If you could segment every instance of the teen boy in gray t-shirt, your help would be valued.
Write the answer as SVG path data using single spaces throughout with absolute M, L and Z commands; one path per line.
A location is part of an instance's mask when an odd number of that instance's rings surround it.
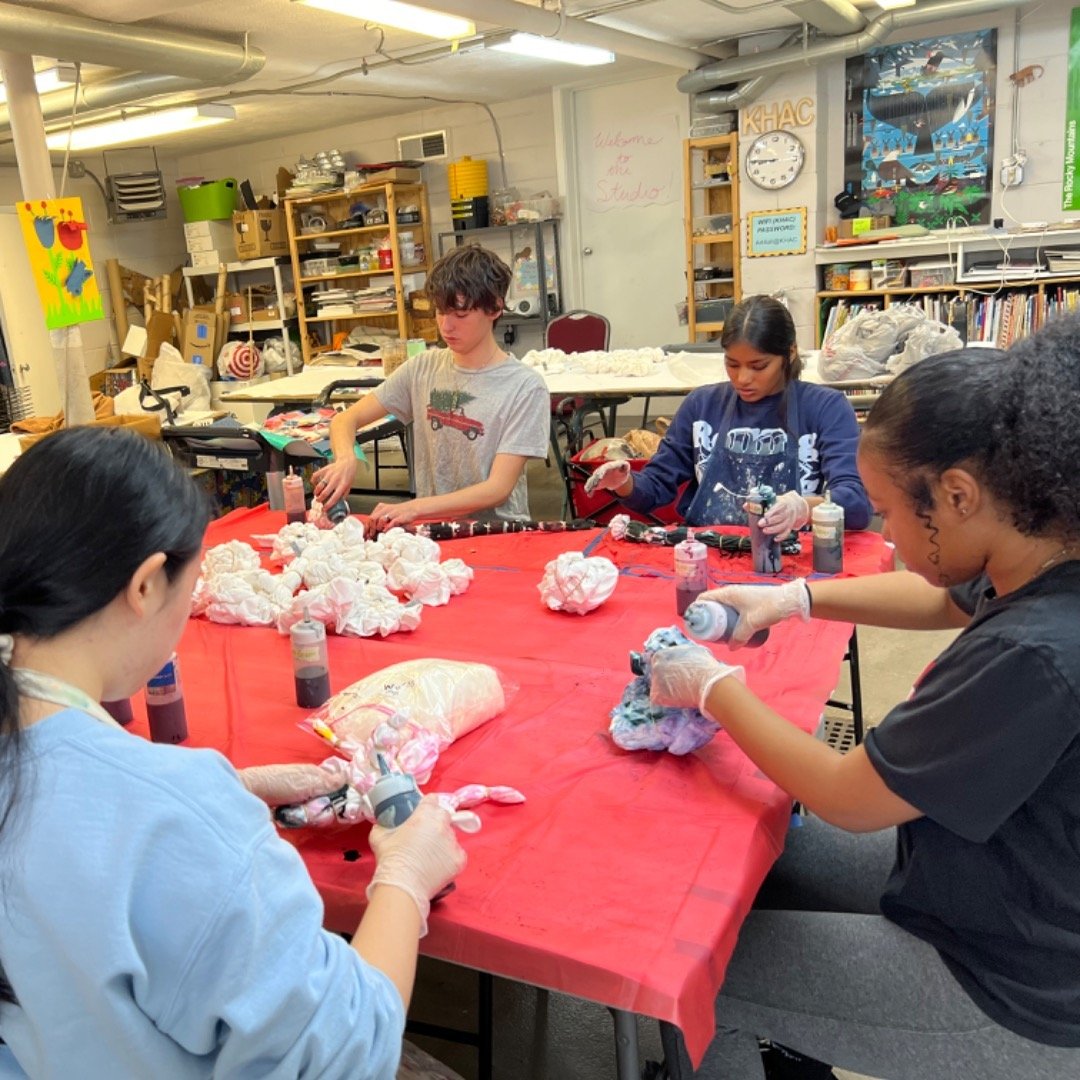
M 381 386 L 335 417 L 330 427 L 334 462 L 315 473 L 315 494 L 324 505 L 331 505 L 349 493 L 355 468 L 353 446 L 357 430 L 389 414 L 413 423 L 417 498 L 397 503 L 379 503 L 370 516 L 376 532 L 422 519 L 486 518 L 527 519 L 529 515 L 524 471 L 528 458 L 545 456 L 550 422 L 550 398 L 542 378 L 499 347 L 492 330 L 503 309 L 511 274 L 505 263 L 492 253 L 470 244 L 453 250 L 436 263 L 428 278 L 427 291 L 435 303 L 438 329 L 448 348 L 430 350 L 406 362 Z

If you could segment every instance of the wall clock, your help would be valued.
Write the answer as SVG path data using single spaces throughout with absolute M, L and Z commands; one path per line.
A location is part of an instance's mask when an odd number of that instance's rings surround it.
M 795 180 L 805 163 L 805 147 L 795 135 L 785 130 L 776 130 L 759 136 L 750 144 L 746 158 L 745 166 L 748 179 L 759 187 L 770 191 L 784 188 Z

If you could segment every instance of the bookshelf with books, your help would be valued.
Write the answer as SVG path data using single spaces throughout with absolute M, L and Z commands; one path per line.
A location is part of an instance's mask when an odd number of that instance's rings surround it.
M 816 297 L 816 343 L 819 348 L 828 336 L 861 310 L 882 310 L 897 304 L 916 304 L 930 317 L 954 327 L 965 342 L 989 342 L 1003 348 L 1039 329 L 1045 322 L 1063 312 L 1080 311 L 1080 226 L 992 235 L 980 229 L 931 234 L 924 238 L 872 245 L 818 248 L 815 254 L 819 279 Z M 870 288 L 850 288 L 852 268 L 870 270 Z

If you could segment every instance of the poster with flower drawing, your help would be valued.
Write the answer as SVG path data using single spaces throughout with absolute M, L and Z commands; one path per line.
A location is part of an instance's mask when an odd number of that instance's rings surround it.
M 103 307 L 87 239 L 87 226 L 80 197 L 19 202 L 16 208 L 36 287 L 40 298 L 48 329 L 52 330 L 103 318 Z

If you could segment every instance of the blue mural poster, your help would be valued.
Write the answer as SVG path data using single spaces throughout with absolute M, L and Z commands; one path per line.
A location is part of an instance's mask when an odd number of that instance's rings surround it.
M 988 29 L 883 46 L 847 60 L 845 102 L 845 187 L 873 213 L 892 216 L 896 224 L 918 223 L 929 228 L 942 228 L 951 220 L 959 225 L 989 222 L 992 184 L 994 98 L 996 67 L 996 29 Z

